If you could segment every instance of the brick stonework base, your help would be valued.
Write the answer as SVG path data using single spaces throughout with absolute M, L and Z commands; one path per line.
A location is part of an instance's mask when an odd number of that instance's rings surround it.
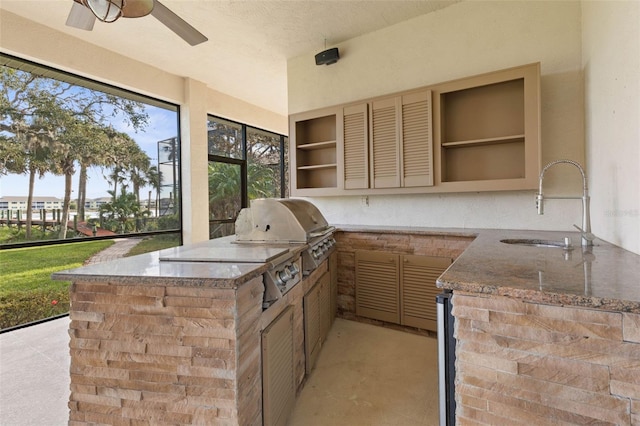
M 454 292 L 453 313 L 456 319 L 455 334 L 457 339 L 456 382 L 457 423 L 461 425 L 514 425 L 603 424 L 640 425 L 640 315 L 567 307 L 534 304 L 511 298 Z
M 70 336 L 71 370 L 70 425 L 91 424 L 129 425 L 180 424 L 261 425 L 262 404 L 260 362 L 260 322 L 263 293 L 262 278 L 258 277 L 236 290 L 181 286 L 119 285 L 110 283 L 76 282 L 71 287 Z

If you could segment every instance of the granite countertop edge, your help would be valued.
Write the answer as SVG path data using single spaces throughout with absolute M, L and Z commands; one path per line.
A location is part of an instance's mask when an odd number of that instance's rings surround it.
M 334 225 L 337 232 L 360 232 L 429 235 L 472 239 L 468 247 L 437 280 L 437 286 L 444 289 L 478 294 L 507 296 L 535 303 L 573 306 L 624 312 L 640 313 L 640 256 L 598 239 L 594 247 L 586 250 L 580 246 L 580 234 L 575 232 L 460 228 L 439 228 L 402 226 Z M 92 282 L 106 282 L 127 285 L 161 285 L 221 288 L 236 288 L 267 271 L 270 267 L 270 263 L 160 262 L 160 251 L 54 273 L 52 277 L 57 280 Z M 576 245 L 569 253 L 561 249 L 518 246 L 501 243 L 500 238 L 530 238 L 562 241 L 568 235 Z M 221 239 L 202 242 L 192 246 L 219 247 L 230 241 Z M 307 246 L 298 246 L 290 250 L 299 253 Z
M 226 289 L 236 289 L 245 283 L 263 274 L 268 269 L 268 265 L 264 264 L 255 264 L 253 270 L 238 276 L 230 277 L 181 276 L 176 276 L 168 275 L 164 276 L 156 275 L 113 274 L 82 272 L 83 267 L 75 269 L 53 273 L 51 276 L 54 280 L 90 283 L 102 283 L 106 282 L 119 285 L 166 286 L 196 287 Z

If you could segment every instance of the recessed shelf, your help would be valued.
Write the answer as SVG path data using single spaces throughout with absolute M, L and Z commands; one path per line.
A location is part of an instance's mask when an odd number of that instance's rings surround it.
M 303 150 L 313 150 L 329 148 L 334 148 L 336 147 L 336 143 L 335 139 L 330 141 L 318 142 L 314 143 L 310 143 L 298 145 L 297 148 Z
M 333 163 L 331 164 L 321 164 L 317 165 L 299 166 L 296 168 L 299 170 L 315 170 L 332 168 L 336 168 L 338 164 Z
M 475 146 L 490 145 L 504 143 L 510 143 L 519 141 L 525 138 L 525 134 L 519 134 L 517 135 L 513 135 L 501 137 L 489 138 L 477 139 L 460 141 L 444 142 L 440 145 L 443 147 L 454 147 Z

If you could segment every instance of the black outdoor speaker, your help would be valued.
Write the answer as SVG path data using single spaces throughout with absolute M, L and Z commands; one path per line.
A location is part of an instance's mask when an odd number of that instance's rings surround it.
M 338 48 L 332 48 L 321 52 L 315 55 L 315 59 L 316 65 L 329 65 L 334 63 L 339 60 L 339 53 Z

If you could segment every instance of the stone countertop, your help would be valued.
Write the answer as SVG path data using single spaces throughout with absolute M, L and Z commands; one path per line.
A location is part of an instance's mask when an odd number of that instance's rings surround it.
M 205 249 L 217 254 L 221 250 L 237 251 L 241 246 L 248 251 L 255 251 L 256 245 L 232 244 L 233 236 L 202 242 L 119 259 L 103 263 L 88 265 L 73 269 L 57 272 L 52 275 L 52 279 L 68 281 L 90 281 L 101 282 L 107 280 L 113 283 L 128 285 L 166 285 L 223 288 L 236 288 L 242 284 L 266 272 L 270 267 L 270 263 L 233 262 L 179 261 L 180 256 L 190 257 L 195 248 L 201 253 Z M 297 253 L 301 251 L 307 246 L 292 246 L 278 245 L 277 247 L 286 248 Z M 178 259 L 169 261 L 160 260 L 161 257 L 170 257 Z
M 510 230 L 423 228 L 418 227 L 384 226 L 336 225 L 337 231 L 352 232 L 367 232 L 475 237 L 469 246 L 439 278 L 437 284 L 439 288 L 491 295 L 509 296 L 537 303 L 560 305 L 569 305 L 614 311 L 640 313 L 640 256 L 598 239 L 594 243 L 593 247 L 583 249 L 579 232 Z M 571 237 L 573 250 L 567 251 L 560 248 L 539 247 L 507 244 L 500 242 L 501 239 L 536 239 L 562 242 L 565 237 Z
M 593 247 L 580 247 L 580 233 L 574 232 L 523 231 L 508 230 L 483 230 L 478 232 L 477 237 L 454 263 L 442 275 L 437 282 L 440 288 L 492 295 L 510 296 L 537 303 L 575 306 L 613 311 L 640 313 L 640 256 L 598 239 L 594 243 Z M 573 243 L 573 250 L 567 251 L 561 248 L 540 247 L 506 244 L 499 241 L 506 238 L 562 241 L 568 235 Z
M 470 245 L 442 275 L 438 280 L 438 286 L 447 289 L 492 295 L 500 295 L 520 298 L 531 302 L 578 306 L 616 311 L 640 313 L 640 256 L 598 239 L 592 248 L 585 250 L 580 246 L 580 235 L 576 232 L 471 229 L 465 228 L 436 228 L 389 226 L 335 225 L 337 231 L 411 234 L 465 237 L 474 238 Z M 73 281 L 105 281 L 136 285 L 158 285 L 203 286 L 222 288 L 234 288 L 262 274 L 270 267 L 269 263 L 201 262 L 161 261 L 160 256 L 187 254 L 195 248 L 219 248 L 230 247 L 233 236 L 184 246 L 54 273 L 53 279 Z M 500 239 L 511 238 L 536 239 L 561 241 L 567 236 L 572 238 L 574 249 L 567 251 L 560 248 L 544 248 L 501 243 Z M 285 246 L 294 251 L 302 251 L 306 246 Z

